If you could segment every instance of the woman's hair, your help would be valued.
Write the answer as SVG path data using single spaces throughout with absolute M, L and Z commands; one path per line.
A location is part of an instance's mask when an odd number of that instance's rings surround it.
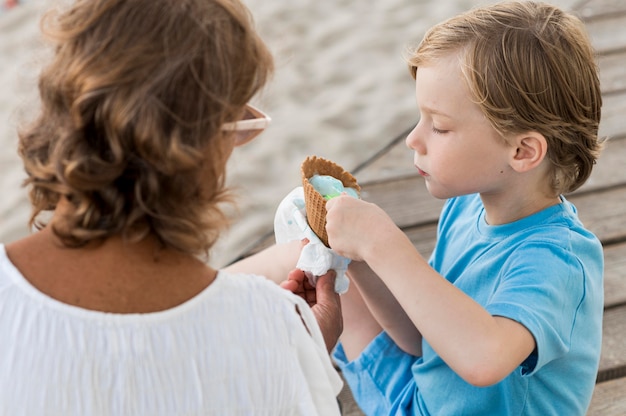
M 602 99 L 594 53 L 582 22 L 577 18 L 547 4 L 526 1 L 502 3 L 475 9 L 446 21 L 429 30 L 420 44 L 407 58 L 413 78 L 419 67 L 452 52 L 461 52 L 462 70 L 473 99 L 497 131 L 504 137 L 510 134 L 534 131 L 543 134 L 548 143 L 547 157 L 552 165 L 552 188 L 557 194 L 574 191 L 588 179 L 602 146 L 598 136 Z
M 226 162 L 233 148 L 232 132 L 223 132 L 221 126 L 242 116 L 246 103 L 263 87 L 273 69 L 272 56 L 255 31 L 250 13 L 239 0 L 79 0 L 63 14 L 50 13 L 42 20 L 42 28 L 55 46 L 53 60 L 42 72 L 39 82 L 42 109 L 37 119 L 20 132 L 19 152 L 24 161 L 33 209 L 31 223 L 40 228 L 45 225 L 37 218 L 41 211 L 54 209 L 62 198 L 68 199 L 73 209 L 59 222 L 52 223 L 55 232 L 68 246 L 78 246 L 119 234 L 135 242 L 153 232 L 165 246 L 196 255 L 207 254 L 228 221 L 218 205 L 233 201 L 225 185 Z

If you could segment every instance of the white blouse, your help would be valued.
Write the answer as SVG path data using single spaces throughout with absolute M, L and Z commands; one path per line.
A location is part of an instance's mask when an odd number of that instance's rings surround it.
M 81 416 L 92 415 L 147 415 L 151 416 L 216 415 L 339 415 L 336 397 L 343 385 L 328 356 L 320 330 L 310 309 L 303 300 L 260 276 L 227 273 L 220 270 L 215 281 L 197 296 L 172 309 L 148 314 L 117 314 L 87 310 L 57 301 L 34 288 L 8 259 L 4 246 L 0 245 L 0 416 L 37 415 Z

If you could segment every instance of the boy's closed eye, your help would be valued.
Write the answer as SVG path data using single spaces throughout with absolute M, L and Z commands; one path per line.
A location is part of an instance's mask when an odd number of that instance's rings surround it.
M 438 134 L 444 134 L 448 132 L 448 130 L 440 129 L 436 127 L 433 125 L 431 128 L 433 132 L 433 133 Z

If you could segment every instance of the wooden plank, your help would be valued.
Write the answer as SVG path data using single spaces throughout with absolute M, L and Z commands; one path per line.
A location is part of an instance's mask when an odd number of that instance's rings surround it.
M 605 146 L 589 179 L 580 189 L 580 191 L 590 192 L 591 191 L 626 183 L 626 150 L 626 138 L 623 137 L 612 140 L 610 139 L 605 142 Z
M 626 14 L 623 10 L 619 10 L 612 13 L 608 13 L 591 17 L 585 19 L 585 23 L 589 36 L 594 47 L 600 54 L 609 54 L 626 48 L 626 30 L 623 30 L 624 26 L 624 15 Z
M 592 193 L 584 193 L 571 195 L 568 199 L 577 207 L 581 221 L 590 230 L 605 244 L 623 242 L 626 238 L 626 184 L 616 187 L 603 190 L 598 190 Z
M 405 228 L 403 230 L 418 251 L 424 258 L 428 259 L 435 247 L 436 241 L 437 224 L 434 223 L 424 225 Z
M 443 205 L 443 201 L 432 197 L 427 190 L 423 178 L 418 175 L 414 174 L 403 178 L 398 178 L 391 180 L 371 183 L 363 185 L 361 194 L 363 199 L 375 203 L 388 213 L 398 226 L 403 227 L 432 222 L 437 220 L 440 212 Z
M 580 16 L 585 22 L 601 19 L 610 16 L 622 15 L 626 14 L 626 2 L 623 0 L 589 0 L 580 2 L 583 3 L 575 6 L 573 12 Z
M 622 243 L 608 246 L 604 248 L 605 264 L 604 288 L 605 298 L 604 303 L 606 308 L 612 308 L 621 305 L 626 305 L 626 243 Z M 624 352 L 626 356 L 626 351 Z
M 600 137 L 610 137 L 608 138 L 622 137 L 625 135 L 626 131 L 624 123 L 624 114 L 626 114 L 626 96 L 623 94 L 609 94 L 603 96 L 602 115 L 599 131 Z
M 416 174 L 416 169 L 413 163 L 413 156 L 414 152 L 405 145 L 405 139 L 408 132 L 405 135 L 395 139 L 395 145 L 389 148 L 387 152 L 383 155 L 378 155 L 378 157 L 367 162 L 359 172 L 353 173 L 361 184 L 391 180 L 395 178 L 410 176 Z
M 344 379 L 344 385 L 341 391 L 338 396 L 338 400 L 340 404 L 341 408 L 341 414 L 345 416 L 364 416 L 364 414 L 356 403 L 349 387 Z M 339 374 L 341 375 L 341 371 Z
M 601 382 L 612 379 L 626 377 L 626 305 L 621 307 L 610 309 L 605 311 L 603 321 L 603 330 L 602 351 L 600 361 L 598 376 L 598 382 Z
M 626 377 L 617 379 L 597 384 L 595 388 L 590 407 L 587 413 L 587 416 L 621 416 L 626 415 Z
M 626 51 L 621 51 L 618 53 L 599 56 L 598 59 L 600 83 L 603 94 L 615 94 L 619 92 L 623 92 L 626 88 L 626 67 L 623 62 L 626 62 Z

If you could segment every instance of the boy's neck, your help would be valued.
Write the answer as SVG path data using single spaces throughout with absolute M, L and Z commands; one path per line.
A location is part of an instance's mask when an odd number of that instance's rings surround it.
M 562 202 L 560 196 L 546 195 L 542 193 L 528 194 L 521 194 L 517 193 L 517 195 L 507 195 L 503 194 L 493 195 L 487 195 L 481 194 L 481 199 L 485 208 L 486 215 L 485 217 L 488 224 L 493 225 L 499 225 L 511 223 L 534 214 Z M 512 190 L 509 190 L 510 193 L 516 193 Z

